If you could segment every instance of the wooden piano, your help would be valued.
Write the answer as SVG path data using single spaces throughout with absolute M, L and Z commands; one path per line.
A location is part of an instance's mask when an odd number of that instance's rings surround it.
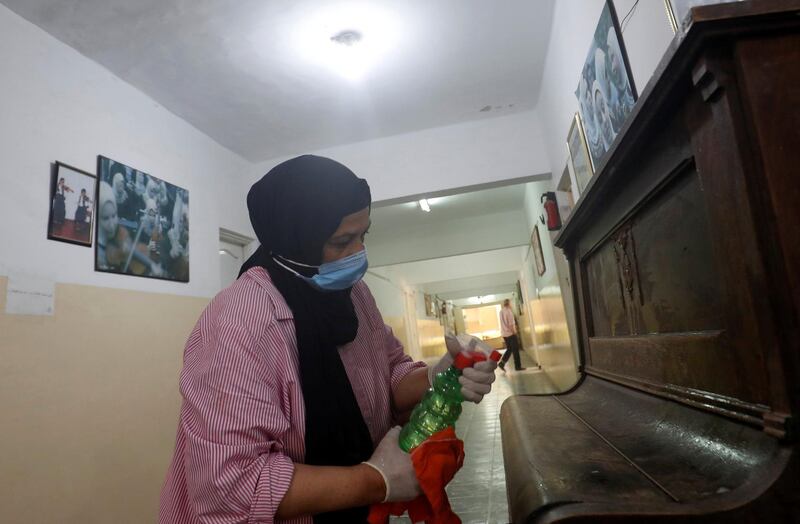
M 501 419 L 509 508 L 513 523 L 616 522 L 800 522 L 800 472 L 797 447 L 800 382 L 800 0 L 755 0 L 693 9 L 688 31 L 675 39 L 611 149 L 555 242 L 569 258 L 579 327 L 582 379 L 575 388 L 559 396 L 511 396 L 502 406 Z

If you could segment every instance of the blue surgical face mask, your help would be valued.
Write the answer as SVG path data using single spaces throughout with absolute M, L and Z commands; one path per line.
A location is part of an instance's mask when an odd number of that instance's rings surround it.
M 363 278 L 368 268 L 366 248 L 350 256 L 331 262 L 325 263 L 319 266 L 311 266 L 295 262 L 284 258 L 288 262 L 299 266 L 318 269 L 318 273 L 310 277 L 301 274 L 282 263 L 277 257 L 272 258 L 277 264 L 309 283 L 313 287 L 321 291 L 337 291 L 350 288 Z

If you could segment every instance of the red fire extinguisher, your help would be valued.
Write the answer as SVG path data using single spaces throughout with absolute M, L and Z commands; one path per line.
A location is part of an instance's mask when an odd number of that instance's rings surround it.
M 549 192 L 542 194 L 541 198 L 546 216 L 546 224 L 549 231 L 556 231 L 561 229 L 562 225 L 555 193 L 553 192 Z M 543 214 L 540 218 L 543 224 L 545 223 L 545 218 Z

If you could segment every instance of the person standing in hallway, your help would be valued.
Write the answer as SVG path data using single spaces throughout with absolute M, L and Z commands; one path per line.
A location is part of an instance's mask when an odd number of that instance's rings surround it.
M 370 226 L 371 195 L 368 184 L 342 165 L 327 158 L 306 155 L 280 163 L 250 188 L 247 199 L 249 215 L 260 246 L 242 267 L 238 280 L 217 295 L 205 309 L 187 341 L 179 386 L 183 398 L 173 459 L 161 494 L 159 520 L 163 524 L 228 524 L 252 522 L 306 524 L 344 523 L 365 524 L 370 504 L 414 499 L 421 492 L 409 454 L 399 449 L 397 424 L 420 400 L 436 374 L 449 368 L 462 345 L 457 341 L 434 367 L 411 361 L 382 319 L 370 290 L 362 280 L 368 266 L 364 239 Z M 491 390 L 496 364 L 489 360 L 464 371 L 460 379 L 463 397 L 477 403 Z
M 498 367 L 505 372 L 505 364 L 513 354 L 515 370 L 520 371 L 526 369 L 521 366 L 519 342 L 515 316 L 511 308 L 510 299 L 505 299 L 500 313 L 501 335 L 504 339 L 506 347 L 506 351 Z

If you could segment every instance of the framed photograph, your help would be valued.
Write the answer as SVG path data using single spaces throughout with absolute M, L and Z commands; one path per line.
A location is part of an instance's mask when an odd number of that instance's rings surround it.
M 435 304 L 432 296 L 428 294 L 424 294 L 424 300 L 426 316 L 431 317 L 435 317 L 436 313 Z
M 594 173 L 594 170 L 586 138 L 585 131 L 580 113 L 576 112 L 573 119 L 567 138 L 567 146 L 579 194 L 583 193 Z
M 606 0 L 596 28 L 575 94 L 579 103 L 579 108 L 593 170 L 598 168 L 602 159 L 613 143 L 635 103 L 637 95 L 614 6 L 612 0 Z
M 571 160 L 568 159 L 556 188 L 556 196 L 560 215 L 565 222 L 569 217 L 575 204 L 572 181 L 573 177 L 570 166 Z
M 48 239 L 55 240 L 91 247 L 92 243 L 94 219 L 94 206 L 97 180 L 96 176 L 76 168 L 57 161 L 53 166 L 51 175 L 50 194 L 50 207 L 48 225 Z
M 538 227 L 538 224 L 534 228 L 531 238 L 531 244 L 533 251 L 536 269 L 538 276 L 542 276 L 545 273 L 546 269 L 542 248 Z
M 189 282 L 189 191 L 106 157 L 98 156 L 97 222 L 95 248 L 95 270 L 106 272 L 184 282 Z
M 669 21 L 674 33 L 682 29 L 683 23 L 687 17 L 692 7 L 732 2 L 741 0 L 664 0 L 666 10 Z

